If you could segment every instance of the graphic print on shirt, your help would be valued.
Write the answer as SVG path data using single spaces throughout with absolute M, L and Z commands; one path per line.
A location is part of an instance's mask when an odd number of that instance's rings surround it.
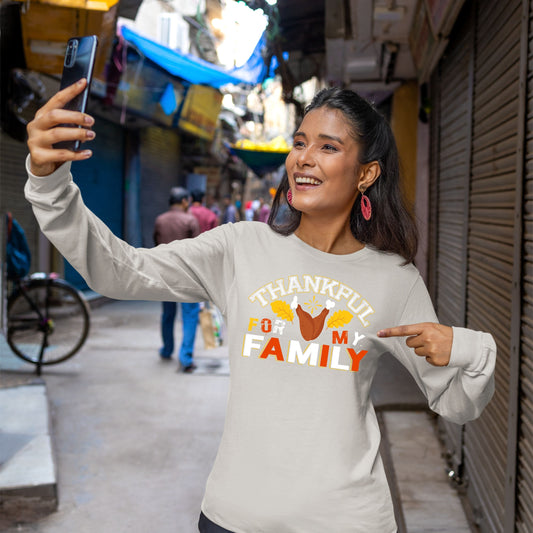
M 321 276 L 301 275 L 276 280 L 261 287 L 249 296 L 250 302 L 258 304 L 258 315 L 249 318 L 248 330 L 243 339 L 242 357 L 254 356 L 263 359 L 274 358 L 283 362 L 348 371 L 358 372 L 361 360 L 369 352 L 357 346 L 366 336 L 360 332 L 361 328 L 367 328 L 370 324 L 370 317 L 375 311 L 368 301 L 352 288 L 335 280 Z

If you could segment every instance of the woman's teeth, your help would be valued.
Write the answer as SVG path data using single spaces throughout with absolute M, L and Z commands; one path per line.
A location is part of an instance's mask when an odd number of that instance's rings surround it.
M 310 177 L 296 177 L 295 180 L 296 184 L 301 184 L 320 185 L 321 181 L 317 179 Z

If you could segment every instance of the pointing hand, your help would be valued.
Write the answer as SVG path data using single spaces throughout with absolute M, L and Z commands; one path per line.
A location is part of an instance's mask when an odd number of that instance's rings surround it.
M 428 362 L 435 366 L 447 366 L 450 360 L 451 351 L 453 340 L 453 331 L 451 327 L 429 322 L 410 325 L 399 326 L 378 331 L 377 335 L 382 338 L 393 337 L 407 337 L 406 342 L 407 346 L 414 349 L 415 353 L 421 357 L 425 357 Z

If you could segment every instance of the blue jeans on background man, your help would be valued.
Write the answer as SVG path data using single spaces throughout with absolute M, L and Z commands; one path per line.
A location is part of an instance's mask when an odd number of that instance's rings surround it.
M 184 370 L 193 364 L 193 356 L 196 332 L 199 317 L 200 303 L 185 303 L 181 302 L 181 307 L 183 327 L 183 338 L 179 353 L 179 361 Z M 177 302 L 162 302 L 163 310 L 161 320 L 161 330 L 163 346 L 160 350 L 160 356 L 165 359 L 170 359 L 174 349 L 174 325 L 177 309 Z

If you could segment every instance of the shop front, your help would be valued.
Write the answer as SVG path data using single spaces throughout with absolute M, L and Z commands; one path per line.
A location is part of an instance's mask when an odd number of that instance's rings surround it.
M 533 129 L 530 119 L 533 94 L 531 56 L 532 39 L 530 2 L 519 0 L 504 2 L 491 0 L 466 2 L 450 36 L 449 43 L 431 78 L 430 231 L 430 284 L 440 320 L 448 324 L 493 332 L 498 348 L 495 396 L 480 419 L 459 427 L 441 420 L 440 425 L 446 444 L 451 476 L 464 488 L 473 518 L 482 532 L 527 532 L 533 527 L 533 386 L 533 346 L 531 342 L 533 322 L 531 232 L 532 195 L 531 144 Z

